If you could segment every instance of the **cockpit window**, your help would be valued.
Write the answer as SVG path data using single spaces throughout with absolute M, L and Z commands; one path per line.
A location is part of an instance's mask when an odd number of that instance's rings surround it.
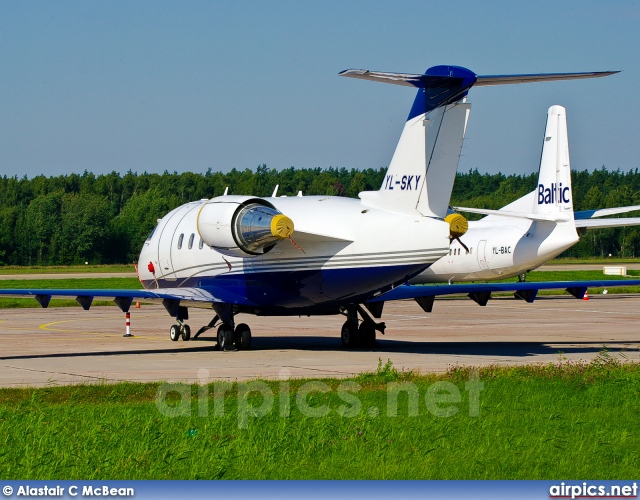
M 148 237 L 147 236 L 147 241 L 151 239 L 152 238 L 154 233 L 158 226 L 156 225 L 152 230 Z

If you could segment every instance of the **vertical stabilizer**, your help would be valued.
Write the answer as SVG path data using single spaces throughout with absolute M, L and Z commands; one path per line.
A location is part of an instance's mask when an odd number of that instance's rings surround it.
M 465 102 L 467 91 L 476 82 L 476 75 L 468 69 L 455 66 L 434 66 L 426 71 L 424 75 L 407 75 L 351 70 L 341 73 L 347 76 L 402 84 L 419 88 L 382 185 L 379 191 L 360 193 L 363 205 L 403 213 L 442 218 L 446 217 L 471 105 Z
M 360 193 L 363 205 L 412 214 L 444 218 L 446 215 L 471 106 L 465 102 L 467 93 L 473 85 L 484 86 L 603 77 L 616 73 L 615 71 L 598 72 L 503 75 L 477 75 L 466 68 L 442 65 L 429 68 L 424 74 L 395 73 L 353 69 L 340 72 L 342 76 L 416 88 L 418 92 L 387 173 L 380 190 Z M 553 106 L 549 112 L 540 172 L 540 197 L 536 197 L 534 212 L 543 214 L 562 212 L 572 213 L 570 179 L 565 110 L 560 106 Z
M 406 213 L 444 218 L 446 216 L 471 104 L 461 102 L 444 106 L 408 119 L 406 123 L 389 167 L 382 184 L 380 191 L 359 193 L 365 205 Z
M 572 197 L 566 111 L 564 107 L 555 105 L 549 108 L 540 164 L 538 184 L 535 191 L 533 212 L 539 214 L 548 214 L 561 213 L 573 217 L 573 206 Z

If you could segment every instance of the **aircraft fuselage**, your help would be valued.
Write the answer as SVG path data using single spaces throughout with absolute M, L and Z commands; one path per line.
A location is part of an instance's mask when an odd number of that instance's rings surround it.
M 358 199 L 324 196 L 270 198 L 264 200 L 292 219 L 296 227 L 291 240 L 284 239 L 263 254 L 240 257 L 223 254 L 205 244 L 198 231 L 198 218 L 208 199 L 182 205 L 163 217 L 143 247 L 139 260 L 139 276 L 145 288 L 198 287 L 204 289 L 224 289 L 228 295 L 246 298 L 256 306 L 240 309 L 257 314 L 281 314 L 334 313 L 345 303 L 360 303 L 401 283 L 422 271 L 449 251 L 449 224 L 438 219 L 390 212 L 364 207 Z
M 468 251 L 457 241 L 452 241 L 449 253 L 410 281 L 411 284 L 445 282 L 461 282 L 502 279 L 512 277 L 536 268 L 558 255 L 578 241 L 578 236 L 572 223 L 536 222 L 504 217 L 488 217 L 480 221 L 471 221 L 467 232 L 461 239 L 467 247 Z

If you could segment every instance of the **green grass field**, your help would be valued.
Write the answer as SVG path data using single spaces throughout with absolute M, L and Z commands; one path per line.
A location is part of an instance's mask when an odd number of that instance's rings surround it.
M 135 266 L 132 264 L 123 265 L 120 264 L 116 265 L 92 265 L 60 266 L 0 266 L 0 275 L 15 274 L 56 274 L 79 273 L 135 273 Z
M 397 372 L 389 363 L 375 371 L 347 380 L 292 380 L 285 383 L 274 381 L 202 386 L 182 386 L 184 398 L 157 383 L 78 386 L 37 389 L 0 389 L 0 467 L 2 479 L 241 479 L 537 479 L 576 478 L 621 479 L 636 476 L 640 466 L 640 365 L 620 362 L 604 351 L 590 364 L 560 362 L 554 365 L 479 369 L 455 368 L 441 376 Z M 389 383 L 403 384 L 394 417 Z M 415 416 L 410 416 L 408 390 L 419 395 Z M 224 402 L 216 407 L 214 394 L 227 390 Z M 281 408 L 291 407 L 288 417 Z M 475 373 L 478 379 L 466 387 Z

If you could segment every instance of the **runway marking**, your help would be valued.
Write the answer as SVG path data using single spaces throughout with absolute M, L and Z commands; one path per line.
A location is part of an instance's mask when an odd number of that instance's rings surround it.
M 72 333 L 82 335 L 96 335 L 110 337 L 116 337 L 120 334 L 105 332 L 92 332 L 77 330 L 70 330 L 58 328 L 50 328 L 50 326 L 71 322 L 77 320 L 62 320 L 64 321 L 59 321 L 42 324 L 38 328 L 45 331 L 67 333 Z M 140 337 L 135 335 L 129 338 L 132 339 L 140 339 Z
M 46 370 L 40 370 L 28 368 L 14 366 L 8 365 L 2 365 L 2 367 L 17 370 L 21 370 L 31 372 L 50 374 L 55 375 L 62 376 L 62 375 L 74 377 L 85 378 L 107 381 L 120 382 L 125 381 L 117 378 L 110 378 L 103 376 L 99 376 L 79 374 L 75 373 L 61 372 Z M 62 383 L 65 384 L 65 382 Z

